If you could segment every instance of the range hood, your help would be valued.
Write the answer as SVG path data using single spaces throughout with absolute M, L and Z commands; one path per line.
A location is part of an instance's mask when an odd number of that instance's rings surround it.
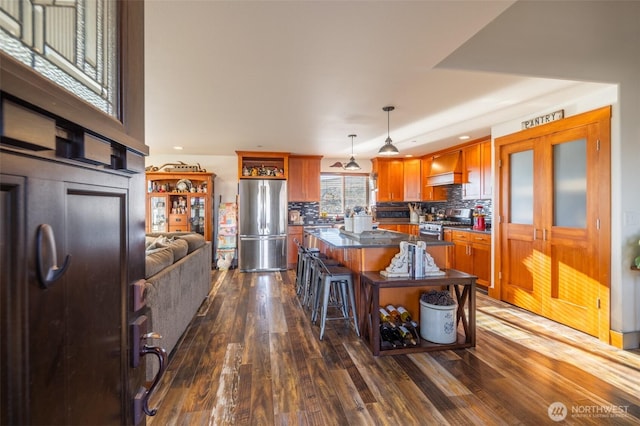
M 454 151 L 452 152 L 433 157 L 431 168 L 427 176 L 427 186 L 438 186 L 463 183 L 462 172 L 461 151 Z

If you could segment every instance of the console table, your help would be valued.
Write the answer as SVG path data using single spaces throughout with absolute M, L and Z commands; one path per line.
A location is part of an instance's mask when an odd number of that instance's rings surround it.
M 362 337 L 368 344 L 374 356 L 395 354 L 475 347 L 476 333 L 476 277 L 453 269 L 447 269 L 444 275 L 416 279 L 408 278 L 388 278 L 381 275 L 377 272 L 364 272 L 361 276 L 360 304 L 364 307 L 364 315 L 361 332 Z M 417 346 L 381 350 L 380 341 L 380 320 L 378 311 L 379 307 L 393 302 L 389 300 L 381 300 L 380 293 L 386 289 L 413 289 L 418 291 L 431 289 L 433 287 L 444 287 L 450 290 L 453 289 L 453 295 L 457 301 L 456 326 L 458 328 L 457 341 L 451 344 L 436 344 L 422 339 Z M 414 320 L 419 323 L 419 315 L 414 315 Z

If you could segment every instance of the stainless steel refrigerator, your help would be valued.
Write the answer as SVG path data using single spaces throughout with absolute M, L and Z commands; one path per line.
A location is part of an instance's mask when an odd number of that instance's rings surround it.
M 287 270 L 287 189 L 285 180 L 256 180 L 242 179 L 239 185 L 239 253 L 238 258 L 240 271 L 266 271 Z

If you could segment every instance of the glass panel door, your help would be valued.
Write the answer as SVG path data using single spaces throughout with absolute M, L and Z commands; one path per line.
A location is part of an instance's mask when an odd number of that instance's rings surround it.
M 532 225 L 534 218 L 534 193 L 533 150 L 526 150 L 510 154 L 510 181 L 509 185 L 510 191 L 510 223 L 514 223 Z
M 576 140 L 553 145 L 553 226 L 580 228 L 585 228 L 587 221 L 587 155 L 586 151 L 587 143 L 586 138 Z
M 151 223 L 150 230 L 154 233 L 163 232 L 167 232 L 167 220 L 166 216 L 167 208 L 166 204 L 167 200 L 166 196 L 152 196 L 150 198 L 151 212 L 150 217 Z
M 205 209 L 206 205 L 204 197 L 196 196 L 190 196 L 190 209 L 189 228 L 191 232 L 195 232 L 204 235 L 205 233 Z

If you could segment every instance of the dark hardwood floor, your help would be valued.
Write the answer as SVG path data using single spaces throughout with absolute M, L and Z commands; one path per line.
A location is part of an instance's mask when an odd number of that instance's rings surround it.
M 551 416 L 565 414 L 564 424 L 640 424 L 640 350 L 624 351 L 606 345 L 594 338 L 504 303 L 478 295 L 477 324 L 477 347 L 469 349 L 393 356 L 373 357 L 366 345 L 343 321 L 329 321 L 323 342 L 318 340 L 319 326 L 310 324 L 308 312 L 301 308 L 294 290 L 295 271 L 279 273 L 243 273 L 232 270 L 212 273 L 213 290 L 175 350 L 162 383 L 151 400 L 151 407 L 160 406 L 158 414 L 147 422 L 151 425 L 249 424 L 254 425 L 387 425 L 556 424 Z

